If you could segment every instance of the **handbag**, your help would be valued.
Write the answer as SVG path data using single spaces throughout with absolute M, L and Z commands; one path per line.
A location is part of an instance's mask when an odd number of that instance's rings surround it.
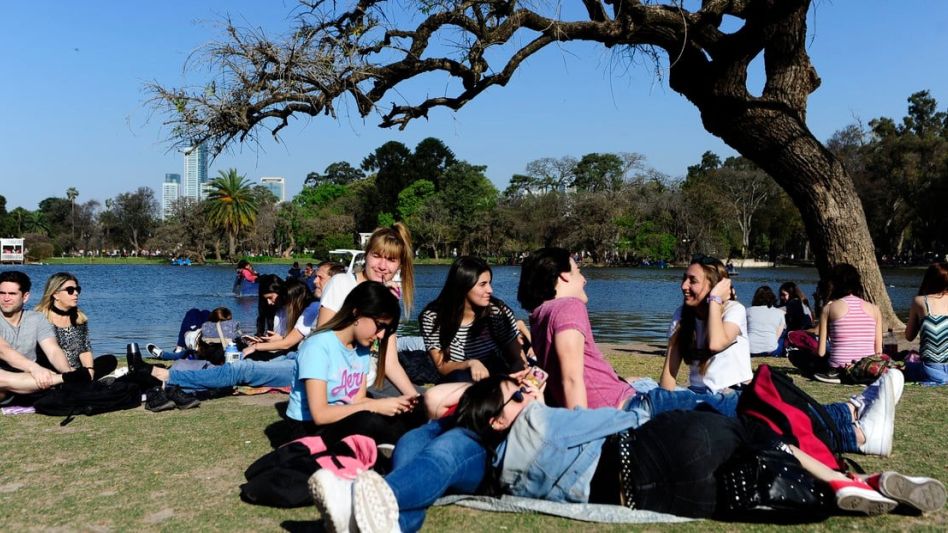
M 786 451 L 773 449 L 757 450 L 745 449 L 719 468 L 716 475 L 718 482 L 718 514 L 732 518 L 750 515 L 761 512 L 786 514 L 788 518 L 809 520 L 827 515 L 832 511 L 833 493 L 829 486 L 815 478 L 805 470 L 794 456 Z
M 891 368 L 900 369 L 904 368 L 904 362 L 898 361 L 894 361 L 889 355 L 883 354 L 874 354 L 863 358 L 841 369 L 841 373 L 840 378 L 843 383 L 850 384 L 869 384 L 875 381 Z

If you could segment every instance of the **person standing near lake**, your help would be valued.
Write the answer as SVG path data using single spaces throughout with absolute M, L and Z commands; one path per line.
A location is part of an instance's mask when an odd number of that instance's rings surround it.
M 93 356 L 88 327 L 88 318 L 78 306 L 81 288 L 76 277 L 68 272 L 61 272 L 52 275 L 47 281 L 43 295 L 34 310 L 44 315 L 54 329 L 58 346 L 64 351 L 69 365 L 72 369 L 87 368 L 91 374 L 93 366 Z M 117 363 L 114 355 L 106 354 L 99 357 L 103 364 L 110 364 L 113 370 Z
M 909 341 L 920 338 L 919 351 L 921 363 L 913 366 L 911 378 L 927 384 L 938 385 L 948 384 L 948 263 L 943 262 L 930 265 L 926 271 L 918 292 L 911 305 L 909 317 L 905 331 L 905 338 Z

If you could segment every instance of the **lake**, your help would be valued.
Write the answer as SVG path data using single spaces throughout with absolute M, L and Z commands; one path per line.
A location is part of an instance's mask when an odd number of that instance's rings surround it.
M 41 297 L 46 279 L 55 272 L 68 271 L 77 276 L 83 289 L 79 305 L 89 316 L 94 353 L 123 353 L 127 342 L 154 343 L 167 348 L 174 345 L 182 315 L 191 307 L 210 308 L 221 306 L 229 307 L 246 330 L 253 330 L 256 313 L 256 298 L 235 298 L 230 292 L 234 271 L 230 266 L 111 265 L 3 265 L 0 270 L 21 269 L 33 280 L 32 304 Z M 583 269 L 588 280 L 589 310 L 594 333 L 598 342 L 664 341 L 670 318 L 681 301 L 679 286 L 683 269 L 591 268 Z M 811 268 L 745 269 L 734 280 L 739 300 L 747 306 L 757 286 L 768 283 L 775 292 L 783 281 L 796 281 L 809 296 L 814 292 L 818 277 L 816 270 Z M 407 323 L 403 318 L 401 334 L 414 334 L 418 332 L 417 316 L 422 307 L 437 296 L 448 270 L 448 266 L 417 266 L 416 308 Z M 897 313 L 906 320 L 911 298 L 916 292 L 924 271 L 920 269 L 895 269 L 882 271 Z M 520 267 L 494 266 L 494 294 L 508 303 L 519 317 L 527 318 L 515 299 Z M 260 273 L 286 274 L 287 265 L 261 265 Z

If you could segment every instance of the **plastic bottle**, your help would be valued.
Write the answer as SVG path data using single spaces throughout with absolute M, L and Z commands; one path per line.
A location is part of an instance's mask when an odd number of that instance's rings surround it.
M 225 359 L 225 363 L 232 363 L 241 359 L 242 359 L 242 353 L 234 343 L 230 341 L 225 348 L 224 357 Z
M 893 328 L 889 328 L 886 333 L 883 337 L 883 353 L 889 356 L 894 358 L 898 353 L 898 341 L 893 332 Z

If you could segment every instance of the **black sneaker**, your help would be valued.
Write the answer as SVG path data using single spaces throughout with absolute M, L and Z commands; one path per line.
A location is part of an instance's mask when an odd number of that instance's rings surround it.
M 837 384 L 841 383 L 840 373 L 838 369 L 831 369 L 826 372 L 813 374 L 814 379 L 824 383 Z
M 165 391 L 165 396 L 174 403 L 178 409 L 188 409 L 197 407 L 202 403 L 194 395 L 184 392 L 179 386 L 172 386 Z
M 175 402 L 168 398 L 164 390 L 160 387 L 154 387 L 147 390 L 145 394 L 146 398 L 145 403 L 145 409 L 154 412 L 160 412 L 174 409 L 176 405 Z

